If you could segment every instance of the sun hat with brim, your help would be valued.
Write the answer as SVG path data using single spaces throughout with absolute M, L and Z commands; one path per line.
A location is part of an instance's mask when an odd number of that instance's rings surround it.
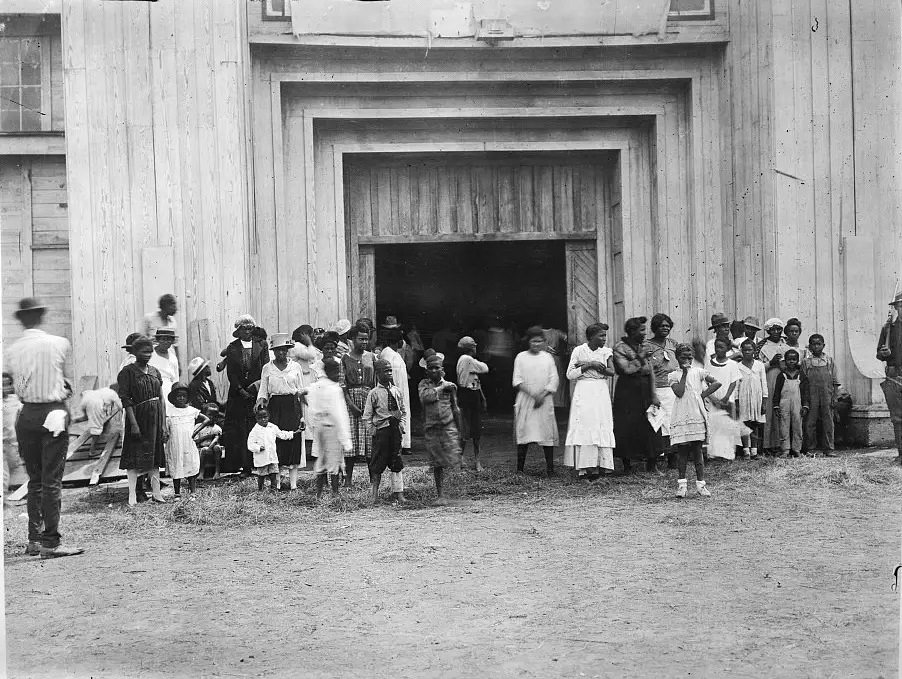
M 401 327 L 398 322 L 397 317 L 392 315 L 387 315 L 385 320 L 381 327 L 384 329 L 396 329 Z
M 902 303 L 902 291 L 896 293 L 894 299 L 888 303 L 890 306 L 894 306 L 895 304 Z
M 190 374 L 194 377 L 198 375 L 203 369 L 209 365 L 208 361 L 207 361 L 201 357 L 195 357 L 189 362 L 188 366 L 188 370 Z
M 768 333 L 772 327 L 778 326 L 783 329 L 785 323 L 780 319 L 775 317 L 767 320 L 764 325 L 764 331 Z
M 131 350 L 135 340 L 141 337 L 141 333 L 136 332 L 130 334 L 126 337 L 125 342 L 120 348 L 127 350 Z
M 156 339 L 165 338 L 177 339 L 177 336 L 174 330 L 165 328 L 160 328 L 156 330 L 155 337 Z
M 345 334 L 351 329 L 352 325 L 349 319 L 339 319 L 333 326 L 331 330 L 335 332 L 340 336 Z
M 720 313 L 716 313 L 711 316 L 711 325 L 709 326 L 709 330 L 712 330 L 720 326 L 725 325 L 729 325 L 730 321 L 728 317 L 724 314 Z
M 233 337 L 238 337 L 238 329 L 242 327 L 249 327 L 253 328 L 257 326 L 255 319 L 251 315 L 247 314 L 242 314 L 244 315 L 239 316 L 234 323 L 234 328 L 236 329 L 232 332 Z
M 435 351 L 429 348 L 419 362 L 419 366 L 424 369 L 434 365 L 443 366 L 444 358 L 444 354 Z
M 271 345 L 271 349 L 284 348 L 294 348 L 294 343 L 291 339 L 288 333 L 273 333 L 270 339 Z
M 474 338 L 468 336 L 464 336 L 459 340 L 457 344 L 458 348 L 477 348 L 477 343 Z
M 752 316 L 748 316 L 742 321 L 744 326 L 758 330 L 762 329 L 759 321 L 757 317 Z
M 177 382 L 172 386 L 167 398 L 171 404 L 175 405 L 174 395 L 180 391 L 189 392 L 189 386 L 183 382 Z
M 28 297 L 20 300 L 18 304 L 18 308 L 15 312 L 14 316 L 18 317 L 23 314 L 31 312 L 46 311 L 47 307 L 41 304 L 37 298 Z

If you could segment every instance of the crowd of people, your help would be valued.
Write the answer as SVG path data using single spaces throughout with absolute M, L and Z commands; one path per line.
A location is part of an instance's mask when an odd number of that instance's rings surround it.
M 188 361 L 188 381 L 180 380 L 175 297 L 162 296 L 159 310 L 145 317 L 142 332 L 129 334 L 115 384 L 81 395 L 81 408 L 91 433 L 112 432 L 122 421 L 123 435 L 120 467 L 127 473 L 129 506 L 144 500 L 161 503 L 160 470 L 168 472 L 176 498 L 194 498 L 197 481 L 231 473 L 257 477 L 258 488 L 281 489 L 286 472 L 288 492 L 298 489 L 298 474 L 313 457 L 317 496 L 351 485 L 356 464 L 366 464 L 375 503 L 387 469 L 394 500 L 404 502 L 404 457 L 411 451 L 412 401 L 420 405 L 424 445 L 432 468 L 438 503 L 443 504 L 445 472 L 460 467 L 467 443 L 472 443 L 475 470 L 483 470 L 480 447 L 486 401 L 482 383 L 491 371 L 472 335 L 456 338 L 456 371 L 446 380 L 444 353 L 418 345 L 393 315 L 377 328 L 372 319 L 338 320 L 329 330 L 302 325 L 290 333 L 267 333 L 247 314 L 234 321 L 233 341 L 222 350 L 215 365 L 202 356 Z M 560 401 L 562 378 L 572 386 L 562 465 L 589 483 L 615 471 L 615 457 L 626 475 L 642 464 L 647 471 L 676 470 L 678 498 L 687 496 L 689 462 L 694 466 L 697 494 L 711 496 L 705 478 L 705 460 L 760 456 L 834 455 L 834 417 L 838 404 L 849 403 L 821 334 L 811 333 L 804 347 L 799 319 L 768 319 L 762 326 L 754 316 L 732 322 L 721 312 L 711 316 L 712 339 L 680 345 L 669 337 L 675 324 L 667 314 L 627 319 L 622 337 L 608 347 L 608 325 L 594 322 L 585 329 L 585 341 L 572 349 L 568 362 L 559 348 L 548 349 L 548 329 L 529 327 L 512 365 L 514 437 L 518 472 L 523 472 L 530 444 L 542 448 L 548 475 L 555 474 L 555 448 L 561 444 L 555 406 Z M 15 408 L 15 439 L 28 473 L 29 553 L 48 558 L 80 553 L 81 549 L 61 546 L 58 525 L 71 381 L 68 369 L 69 342 L 39 330 L 45 309 L 37 300 L 24 299 L 16 313 L 26 332 L 7 352 L 10 374 L 4 373 L 5 447 L 7 442 L 7 409 Z M 902 363 L 902 293 L 892 303 L 897 319 L 888 321 L 878 343 L 878 357 L 887 363 L 887 397 L 902 452 L 902 413 L 898 412 Z M 221 404 L 212 371 L 227 373 L 228 393 Z M 411 380 L 412 366 L 421 368 L 423 379 Z M 13 389 L 21 404 L 7 403 Z

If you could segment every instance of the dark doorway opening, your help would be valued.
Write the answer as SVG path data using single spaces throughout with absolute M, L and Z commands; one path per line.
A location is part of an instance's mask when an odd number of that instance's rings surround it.
M 406 329 L 416 328 L 426 348 L 431 347 L 445 354 L 446 379 L 456 381 L 455 367 L 459 353 L 456 341 L 464 335 L 472 335 L 479 342 L 478 356 L 490 364 L 491 372 L 482 382 L 490 411 L 505 412 L 511 408 L 513 393 L 510 384 L 514 354 L 524 348 L 522 337 L 529 326 L 536 324 L 565 330 L 567 326 L 566 273 L 564 241 L 521 241 L 412 244 L 375 246 L 375 290 L 377 319 L 393 314 Z M 497 347 L 498 327 L 508 331 L 512 346 L 508 355 L 486 354 L 490 344 Z M 424 374 L 415 364 L 410 374 L 413 389 Z M 411 401 L 415 410 L 419 405 L 415 396 Z

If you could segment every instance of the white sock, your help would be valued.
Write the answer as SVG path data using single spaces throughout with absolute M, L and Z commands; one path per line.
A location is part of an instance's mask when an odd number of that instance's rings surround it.
M 684 486 L 687 485 L 688 481 L 684 478 L 685 479 L 678 479 L 678 485 Z
M 696 482 L 696 484 L 697 488 L 701 488 L 705 486 L 706 484 L 707 483 L 703 480 L 699 481 L 698 479 Z

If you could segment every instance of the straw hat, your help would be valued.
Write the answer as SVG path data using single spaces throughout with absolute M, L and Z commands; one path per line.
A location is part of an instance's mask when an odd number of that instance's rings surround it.
M 47 307 L 41 304 L 39 300 L 36 298 L 27 297 L 20 300 L 18 304 L 19 308 L 13 314 L 18 318 L 20 318 L 22 314 L 38 311 L 46 311 Z
M 130 334 L 126 337 L 125 342 L 120 348 L 130 351 L 135 340 L 142 336 L 141 333 L 135 332 Z
M 444 354 L 437 352 L 430 348 L 426 350 L 419 362 L 419 366 L 425 369 L 433 365 L 441 366 L 444 362 Z
M 207 361 L 201 357 L 195 357 L 189 362 L 188 366 L 188 370 L 192 377 L 196 377 L 203 369 L 209 365 L 208 361 Z
M 291 339 L 288 333 L 273 333 L 270 339 L 271 345 L 271 349 L 282 348 L 290 348 L 294 347 L 294 343 Z
M 395 329 L 401 327 L 398 321 L 396 316 L 392 315 L 387 315 L 382 326 L 383 329 Z
M 748 316 L 743 320 L 743 324 L 747 327 L 753 328 L 757 331 L 762 329 L 759 321 L 757 317 L 753 316 Z
M 890 304 L 888 305 L 894 306 L 895 304 L 902 303 L 902 291 L 896 293 L 894 299 L 888 303 Z
M 173 329 L 165 328 L 160 328 L 156 330 L 155 339 L 170 338 L 174 341 L 177 339 L 177 335 Z

